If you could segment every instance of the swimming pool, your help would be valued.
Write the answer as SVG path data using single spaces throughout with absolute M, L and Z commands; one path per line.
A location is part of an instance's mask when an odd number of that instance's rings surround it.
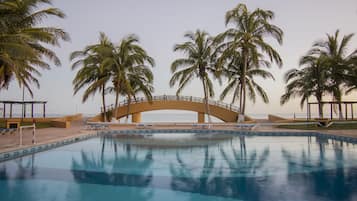
M 132 138 L 122 137 L 114 134 L 91 138 L 87 140 L 0 163 L 0 201 L 38 201 L 67 200 L 71 201 L 124 200 L 132 201 L 147 200 L 178 200 L 204 201 L 217 200 L 275 201 L 284 200 L 300 201 L 304 200 L 319 201 L 336 200 L 357 201 L 357 144 L 319 136 L 259 136 L 230 134 L 208 135 L 187 132 L 182 134 L 164 133 L 155 133 L 146 137 L 138 136 Z

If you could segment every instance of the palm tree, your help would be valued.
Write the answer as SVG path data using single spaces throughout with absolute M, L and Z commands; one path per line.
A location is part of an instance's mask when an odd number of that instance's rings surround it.
M 7 89 L 12 80 L 16 79 L 20 86 L 24 86 L 33 96 L 30 84 L 34 83 L 39 88 L 39 83 L 37 76 L 41 75 L 39 69 L 50 69 L 49 61 L 58 66 L 61 64 L 59 59 L 53 51 L 48 48 L 48 46 L 58 46 L 61 40 L 69 41 L 69 35 L 60 28 L 41 26 L 40 23 L 46 18 L 52 16 L 61 18 L 65 17 L 64 13 L 58 9 L 52 7 L 44 8 L 45 5 L 51 5 L 51 0 L 4 0 L 0 2 L 0 89 Z
M 223 100 L 229 93 L 233 92 L 233 95 L 231 104 L 234 104 L 241 93 L 242 89 L 242 82 L 244 78 L 247 84 L 246 85 L 250 99 L 254 102 L 256 101 L 256 91 L 260 95 L 265 104 L 269 102 L 268 95 L 260 85 L 254 81 L 255 76 L 259 76 L 265 78 L 270 78 L 274 80 L 274 78 L 272 74 L 262 69 L 258 68 L 259 66 L 254 66 L 249 63 L 248 68 L 245 73 L 245 79 L 243 76 L 244 69 L 243 61 L 238 51 L 231 59 L 227 67 L 223 69 L 223 73 L 228 77 L 228 84 L 222 92 L 219 99 Z M 262 60 L 258 62 L 260 66 L 268 66 L 271 64 L 266 61 Z
M 214 52 L 213 40 L 206 31 L 196 30 L 196 32 L 189 32 L 184 35 L 188 40 L 188 41 L 181 44 L 176 44 L 174 47 L 174 51 L 180 51 L 185 53 L 186 57 L 177 59 L 171 64 L 171 70 L 173 74 L 170 80 L 170 87 L 173 87 L 178 81 L 178 88 L 176 93 L 178 96 L 187 84 L 195 78 L 199 78 L 202 83 L 204 93 L 205 107 L 205 111 L 207 115 L 208 113 L 209 122 L 211 122 L 208 101 L 208 97 L 213 97 L 214 95 L 213 84 L 209 77 L 209 73 L 216 75 L 216 69 L 213 60 L 212 56 Z
M 130 106 L 132 98 L 134 98 L 134 100 L 137 100 L 136 95 L 140 93 L 144 95 L 146 99 L 150 102 L 152 101 L 152 94 L 154 90 L 153 83 L 153 75 L 152 71 L 148 68 L 142 67 L 137 67 L 131 70 L 134 70 L 128 75 L 127 79 L 129 83 L 129 84 L 124 86 L 122 90 L 122 94 L 126 96 L 127 96 L 128 103 L 127 108 L 127 114 L 126 121 L 128 121 L 128 119 L 130 111 Z
M 74 95 L 82 88 L 87 87 L 84 93 L 82 100 L 84 103 L 90 95 L 95 95 L 97 91 L 101 92 L 102 97 L 103 111 L 103 117 L 104 121 L 107 121 L 107 116 L 105 100 L 106 84 L 110 81 L 111 75 L 111 60 L 113 53 L 114 46 L 113 45 L 108 38 L 104 33 L 100 33 L 100 43 L 88 46 L 81 51 L 76 51 L 71 54 L 70 60 L 76 60 L 72 65 L 72 70 L 76 69 L 80 67 L 80 69 L 77 73 L 73 81 L 74 89 Z
M 300 60 L 300 66 L 304 67 L 300 70 L 296 69 L 289 70 L 285 75 L 286 88 L 286 92 L 281 96 L 281 100 L 280 102 L 282 105 L 289 101 L 291 98 L 296 96 L 301 97 L 300 104 L 302 108 L 304 104 L 308 100 L 310 96 L 314 96 L 316 98 L 318 105 L 319 118 L 323 118 L 323 108 L 322 99 L 323 95 L 326 90 L 327 72 L 324 66 L 324 62 L 323 58 L 314 56 L 311 52 L 304 56 Z
M 351 69 L 349 69 L 348 75 L 349 75 L 348 79 L 346 81 L 346 85 L 347 89 L 346 91 L 346 95 L 350 94 L 351 92 L 357 89 L 357 58 L 352 60 L 351 61 Z
M 347 48 L 354 34 L 349 34 L 342 37 L 342 40 L 339 40 L 339 30 L 337 30 L 334 35 L 327 34 L 327 39 L 325 40 L 319 41 L 314 44 L 314 47 L 311 51 L 312 54 L 320 55 L 325 60 L 325 64 L 328 72 L 327 77 L 328 81 L 327 82 L 328 89 L 327 90 L 331 93 L 333 97 L 338 103 L 339 116 L 341 120 L 343 118 L 341 100 L 342 102 L 342 97 L 346 83 L 346 80 L 350 80 L 351 76 L 350 77 L 349 73 L 352 69 L 353 65 L 357 56 L 357 50 L 352 51 L 351 53 L 347 53 Z M 356 77 L 351 78 L 355 79 Z
M 153 80 L 153 75 L 149 67 L 153 67 L 155 64 L 154 59 L 148 55 L 146 51 L 139 45 L 137 44 L 139 41 L 138 37 L 134 35 L 130 35 L 122 40 L 119 45 L 115 48 L 112 63 L 112 81 L 114 86 L 112 91 L 114 91 L 116 95 L 115 102 L 115 108 L 119 107 L 118 106 L 119 98 L 119 94 L 122 93 L 132 95 L 133 91 L 133 87 L 131 85 L 132 82 L 129 80 L 137 80 L 134 82 L 143 87 L 143 84 L 152 84 Z M 117 117 L 117 110 L 115 110 L 115 117 Z M 146 96 L 151 98 L 151 93 L 150 96 Z
M 225 20 L 226 26 L 232 23 L 234 27 L 229 29 L 216 37 L 216 41 L 221 44 L 218 49 L 223 49 L 223 57 L 236 53 L 233 52 L 239 51 L 242 57 L 243 68 L 242 69 L 242 75 L 240 96 L 240 113 L 244 115 L 245 114 L 246 96 L 246 75 L 249 65 L 253 65 L 258 66 L 260 57 L 259 55 L 265 54 L 269 57 L 271 62 L 275 62 L 280 66 L 282 66 L 282 60 L 279 54 L 269 43 L 264 40 L 269 36 L 274 39 L 280 44 L 282 44 L 283 31 L 277 26 L 270 23 L 270 21 L 274 18 L 274 14 L 272 11 L 268 10 L 257 9 L 253 11 L 249 11 L 245 4 L 238 4 L 238 6 L 226 13 Z

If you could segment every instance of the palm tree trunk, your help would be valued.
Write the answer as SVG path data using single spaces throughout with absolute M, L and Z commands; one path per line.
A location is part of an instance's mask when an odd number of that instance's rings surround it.
M 319 118 L 323 118 L 323 105 L 320 100 L 318 103 L 319 117 Z
M 105 123 L 107 120 L 106 103 L 105 105 L 105 84 L 103 84 L 102 89 L 102 97 L 103 111 L 103 119 Z
M 339 116 L 339 119 L 342 120 L 343 118 L 342 107 L 341 100 L 338 100 Z
M 236 99 L 238 95 L 240 87 L 236 87 L 234 91 L 234 92 L 231 104 L 232 106 L 236 101 Z
M 128 99 L 127 112 L 126 119 L 126 123 L 128 123 L 129 114 L 130 110 L 131 97 L 132 96 L 128 95 Z
M 119 83 L 116 89 L 115 105 L 115 115 L 114 113 L 116 120 L 118 117 L 118 109 L 119 95 Z
M 247 55 L 247 51 L 244 50 L 243 53 L 243 61 L 244 66 L 243 66 L 241 79 L 242 83 L 242 90 L 243 94 L 242 101 L 243 99 L 242 103 L 241 114 L 244 115 L 245 115 L 245 111 L 246 95 L 246 72 L 248 65 Z
M 243 110 L 242 115 L 245 115 L 246 99 L 246 90 L 244 86 L 243 90 L 243 108 L 242 106 Z M 246 84 L 244 80 L 244 85 Z
M 211 123 L 211 121 L 209 109 L 208 98 L 208 94 L 206 84 L 204 78 L 201 78 L 203 86 L 204 91 L 205 107 L 205 111 L 208 116 L 208 122 Z
M 242 113 L 243 99 L 243 95 L 242 82 L 240 84 L 240 88 L 239 95 L 240 93 L 239 97 L 240 95 L 239 99 L 240 103 L 239 104 L 239 109 L 240 113 Z
M 319 118 L 323 118 L 323 104 L 321 103 L 322 101 L 322 95 L 318 94 L 317 97 L 318 106 Z
M 343 118 L 342 108 L 341 99 L 341 93 L 335 93 L 335 98 L 338 104 L 339 118 L 341 121 Z M 342 92 L 341 91 L 338 87 L 338 92 Z
M 119 96 L 119 92 L 116 92 L 115 103 L 115 111 L 114 116 L 115 114 L 115 119 L 119 118 L 118 117 L 118 106 Z

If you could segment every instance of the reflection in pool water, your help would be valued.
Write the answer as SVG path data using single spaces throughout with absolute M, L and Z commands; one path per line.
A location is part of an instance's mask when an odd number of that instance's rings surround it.
M 0 164 L 0 193 L 2 201 L 17 200 L 138 200 L 243 200 L 251 201 L 270 200 L 311 200 L 315 201 L 340 200 L 352 201 L 357 200 L 357 145 L 345 142 L 318 137 L 298 137 L 238 136 L 201 138 L 195 134 L 178 138 L 188 143 L 191 147 L 174 146 L 171 141 L 169 147 L 162 144 L 170 139 L 155 136 L 148 139 L 158 143 L 143 146 L 142 139 L 124 139 L 113 137 L 96 138 L 26 157 Z M 196 146 L 199 141 L 202 146 Z

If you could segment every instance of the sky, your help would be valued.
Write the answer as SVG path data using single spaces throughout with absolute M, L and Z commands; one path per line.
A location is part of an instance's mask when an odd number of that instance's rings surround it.
M 41 89 L 34 89 L 34 99 L 26 93 L 25 100 L 47 100 L 47 112 L 54 114 L 71 114 L 75 113 L 94 114 L 100 112 L 101 100 L 99 94 L 82 103 L 82 90 L 77 95 L 73 95 L 72 81 L 76 72 L 71 70 L 71 63 L 68 56 L 72 51 L 82 50 L 86 45 L 97 43 L 100 32 L 104 32 L 114 43 L 118 43 L 124 37 L 130 34 L 135 34 L 139 37 L 141 46 L 155 59 L 156 64 L 153 69 L 155 90 L 154 95 L 175 94 L 176 88 L 169 88 L 169 80 L 171 76 L 170 68 L 172 61 L 183 56 L 181 53 L 173 52 L 173 45 L 186 41 L 183 35 L 188 31 L 205 30 L 213 36 L 226 30 L 224 19 L 225 13 L 241 3 L 245 3 L 250 10 L 259 8 L 272 10 L 275 14 L 275 19 L 271 22 L 282 28 L 284 32 L 284 41 L 282 46 L 273 40 L 267 39 L 273 47 L 277 49 L 283 60 L 283 65 L 280 69 L 274 64 L 270 70 L 276 81 L 257 79 L 257 82 L 263 86 L 269 95 L 270 103 L 265 105 L 258 99 L 255 104 L 248 100 L 246 114 L 269 114 L 286 113 L 290 114 L 304 112 L 299 105 L 299 98 L 292 100 L 284 106 L 280 106 L 280 97 L 284 92 L 284 84 L 283 76 L 290 68 L 298 68 L 298 59 L 307 52 L 315 41 L 326 38 L 327 33 L 332 34 L 339 28 L 342 34 L 357 33 L 357 0 L 301 0 L 297 1 L 275 0 L 254 0 L 244 1 L 222 0 L 152 0 L 148 1 L 140 0 L 76 0 L 72 1 L 54 0 L 53 6 L 59 8 L 68 16 L 64 19 L 49 18 L 43 21 L 44 25 L 60 27 L 70 34 L 71 42 L 62 42 L 61 47 L 51 48 L 56 52 L 62 63 L 61 67 L 54 67 L 48 71 L 43 71 L 40 80 Z M 22 92 L 15 81 L 7 91 L 1 91 L 0 100 L 21 100 Z M 198 81 L 193 81 L 182 93 L 182 95 L 203 97 L 202 87 Z M 215 84 L 215 99 L 218 99 L 226 81 L 222 86 Z M 357 35 L 352 40 L 350 51 L 357 47 Z M 107 95 L 107 103 L 114 103 L 114 95 Z M 357 100 L 356 92 L 344 100 Z M 228 97 L 225 102 L 230 103 L 232 98 Z

